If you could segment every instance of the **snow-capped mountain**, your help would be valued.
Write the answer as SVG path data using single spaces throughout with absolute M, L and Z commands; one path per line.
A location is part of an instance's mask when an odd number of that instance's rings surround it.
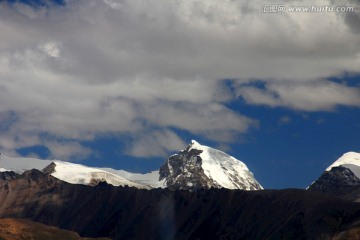
M 2 154 L 0 156 L 0 172 L 9 171 L 13 171 L 20 174 L 27 170 L 33 169 L 42 170 L 42 171 L 68 183 L 74 184 L 95 185 L 100 182 L 104 181 L 115 186 L 125 186 L 125 185 L 138 188 L 150 189 L 151 187 L 146 185 L 133 182 L 125 178 L 113 173 L 108 172 L 102 169 L 95 168 L 89 167 L 79 164 L 72 163 L 56 160 L 42 160 L 34 158 L 22 158 L 8 157 Z
M 169 157 L 160 169 L 145 174 L 128 172 L 123 170 L 117 170 L 109 168 L 98 168 L 88 167 L 83 165 L 56 160 L 42 160 L 34 158 L 11 158 L 0 154 L 0 171 L 13 171 L 19 173 L 32 169 L 40 170 L 61 180 L 74 184 L 96 185 L 98 182 L 104 181 L 115 186 L 124 186 L 126 185 L 138 188 L 168 188 L 173 190 L 182 189 L 188 189 L 192 190 L 197 189 L 221 188 L 251 190 L 258 190 L 263 188 L 257 181 L 244 163 L 229 155 L 221 151 L 210 147 L 204 146 L 193 140 L 187 148 Z
M 348 152 L 343 155 L 327 168 L 326 171 L 330 171 L 333 167 L 340 166 L 350 169 L 356 176 L 360 178 L 360 153 L 352 152 Z
M 241 189 L 246 190 L 258 190 L 263 189 L 244 163 L 229 155 L 219 150 L 210 147 L 204 146 L 193 140 L 192 140 L 191 144 L 184 150 L 169 157 L 165 163 L 160 169 L 160 180 L 164 180 L 167 188 L 174 189 L 208 189 L 212 187 L 215 188 Z
M 197 189 L 222 188 L 234 189 L 253 190 L 258 190 L 263 189 L 244 163 L 229 155 L 219 150 L 210 147 L 204 146 L 193 140 L 190 145 L 184 150 L 169 157 L 161 168 L 146 174 L 132 173 L 121 170 L 116 170 L 108 168 L 104 168 L 104 170 L 114 173 L 132 181 L 150 186 L 154 188 L 168 188 L 173 190 L 184 189 Z
M 306 189 L 313 191 L 318 191 L 326 193 L 332 195 L 345 198 L 351 200 L 355 200 L 359 198 L 360 188 L 360 153 L 352 152 L 346 153 L 327 168 L 324 173 Z

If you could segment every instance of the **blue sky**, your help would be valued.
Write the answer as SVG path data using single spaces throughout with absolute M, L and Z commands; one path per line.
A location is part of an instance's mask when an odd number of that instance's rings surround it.
M 159 168 L 167 156 L 185 148 L 192 138 L 205 145 L 221 149 L 246 163 L 255 176 L 265 188 L 304 188 L 322 173 L 324 169 L 344 153 L 350 151 L 360 152 L 359 138 L 360 132 L 360 21 L 359 12 L 340 13 L 331 12 L 313 13 L 262 13 L 261 8 L 272 1 L 255 2 L 205 0 L 187 1 L 156 0 L 152 1 L 79 0 L 75 1 L 0 1 L 0 30 L 2 39 L 0 46 L 0 151 L 11 156 L 32 156 L 49 159 L 55 158 L 95 166 L 103 166 L 139 172 L 145 172 Z M 357 2 L 343 1 L 342 5 L 359 7 Z M 308 1 L 299 1 L 299 5 L 314 4 Z M 327 1 L 317 1 L 318 5 L 331 4 Z M 283 2 L 287 6 L 296 3 Z

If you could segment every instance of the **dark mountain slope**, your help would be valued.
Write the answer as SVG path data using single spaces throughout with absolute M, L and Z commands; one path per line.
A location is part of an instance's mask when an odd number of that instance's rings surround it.
M 0 180 L 0 217 L 7 217 L 26 218 L 78 232 L 81 236 L 94 237 L 110 237 L 114 239 L 275 239 L 330 239 L 342 232 L 347 233 L 347 229 L 354 229 L 353 224 L 360 220 L 360 205 L 327 196 L 317 192 L 290 189 L 286 190 L 274 190 L 250 191 L 219 189 L 200 190 L 195 192 L 181 191 L 172 191 L 163 189 L 145 190 L 126 187 L 114 187 L 105 183 L 101 183 L 95 187 L 68 184 L 33 169 L 12 180 Z
M 307 190 L 321 192 L 331 196 L 342 198 L 346 200 L 353 201 L 357 201 L 360 197 L 360 179 L 348 168 L 341 166 L 333 167 L 330 171 L 326 171 L 315 181 L 309 186 Z
M 27 240 L 31 239 L 38 240 L 91 240 L 91 239 L 95 240 L 95 238 L 85 238 L 80 237 L 77 233 L 71 231 L 65 230 L 60 229 L 56 227 L 49 226 L 39 223 L 23 219 L 13 219 L 8 218 L 4 219 L 0 219 L 0 240 Z M 110 240 L 107 238 L 96 238 L 98 240 Z
M 330 166 L 325 169 L 324 173 L 311 184 L 307 189 L 310 191 L 315 191 L 327 194 L 327 195 L 342 198 L 349 201 L 360 202 L 360 153 L 353 152 L 349 152 L 344 154 L 334 162 Z

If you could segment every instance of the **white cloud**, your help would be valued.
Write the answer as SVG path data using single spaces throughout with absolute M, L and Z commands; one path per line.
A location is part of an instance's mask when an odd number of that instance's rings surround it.
M 87 157 L 92 154 L 92 153 L 91 149 L 85 147 L 76 142 L 65 142 L 53 141 L 49 141 L 45 143 L 45 145 L 49 150 L 51 154 L 50 158 L 58 158 L 61 160 L 81 160 Z
M 274 107 L 281 106 L 291 108 L 298 110 L 311 111 L 329 111 L 334 110 L 335 107 L 340 105 L 360 107 L 360 89 L 357 87 L 349 87 L 345 85 L 324 80 L 319 80 L 315 82 L 272 82 L 268 84 L 263 89 L 248 85 L 237 88 L 237 92 L 238 96 L 243 98 L 247 103 L 258 105 L 266 105 Z
M 164 130 L 155 130 L 150 132 L 146 132 L 138 136 L 133 139 L 133 143 L 126 149 L 127 154 L 138 157 L 150 157 L 159 156 L 166 157 L 169 151 L 178 151 L 186 146 L 182 139 L 175 133 L 170 130 L 166 129 Z
M 191 132 L 204 133 L 205 137 L 210 131 L 216 131 L 221 132 L 232 131 L 241 133 L 246 132 L 251 125 L 256 125 L 256 121 L 238 114 L 220 104 L 203 104 L 173 103 L 156 102 L 140 106 L 144 119 L 157 126 L 166 127 L 174 127 L 187 130 Z
M 0 137 L 0 148 L 8 150 L 46 143 L 40 136 L 45 133 L 60 142 L 75 142 L 94 139 L 98 135 L 111 133 L 141 135 L 155 128 L 169 138 L 177 139 L 175 132 L 169 133 L 168 127 L 189 131 L 220 143 L 228 142 L 257 124 L 256 120 L 251 119 L 232 109 L 227 108 L 224 103 L 235 98 L 220 79 L 239 79 L 242 83 L 258 78 L 268 83 L 265 90 L 239 84 L 234 91 L 250 104 L 261 104 L 286 107 L 308 111 L 331 110 L 337 105 L 359 106 L 357 88 L 318 80 L 348 72 L 359 72 L 360 60 L 360 36 L 356 22 L 357 16 L 333 13 L 302 13 L 266 14 L 261 12 L 261 6 L 267 2 L 257 2 L 205 0 L 184 1 L 170 0 L 139 1 L 128 0 L 114 1 L 81 0 L 67 2 L 66 6 L 34 9 L 20 4 L 11 6 L 0 2 L 0 30 L 2 37 L 0 44 L 0 114 L 15 113 L 17 118 L 6 124 Z M 62 148 L 47 144 L 54 158 L 88 155 L 82 146 Z M 155 152 L 159 154 L 174 148 L 155 141 L 159 146 Z M 132 152 L 136 155 L 143 155 L 143 151 L 134 146 Z M 321 0 L 316 3 L 325 6 L 329 1 Z M 305 4 L 302 0 L 285 4 Z M 64 155 L 56 149 L 65 149 Z M 175 143 L 180 144 L 179 138 Z
M 53 58 L 59 57 L 60 53 L 59 44 L 53 42 L 49 42 L 44 44 L 40 46 L 39 45 L 39 49 L 43 51 L 43 52 L 47 54 L 51 57 L 55 57 Z

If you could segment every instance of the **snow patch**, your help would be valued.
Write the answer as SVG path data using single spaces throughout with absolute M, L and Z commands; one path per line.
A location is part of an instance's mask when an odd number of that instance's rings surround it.
M 158 170 L 153 171 L 145 174 L 128 172 L 123 170 L 117 170 L 109 168 L 101 168 L 104 170 L 116 174 L 132 181 L 133 182 L 143 184 L 149 186 L 153 188 L 164 188 L 166 187 L 165 180 L 166 179 L 164 179 L 160 181 L 160 175 Z

